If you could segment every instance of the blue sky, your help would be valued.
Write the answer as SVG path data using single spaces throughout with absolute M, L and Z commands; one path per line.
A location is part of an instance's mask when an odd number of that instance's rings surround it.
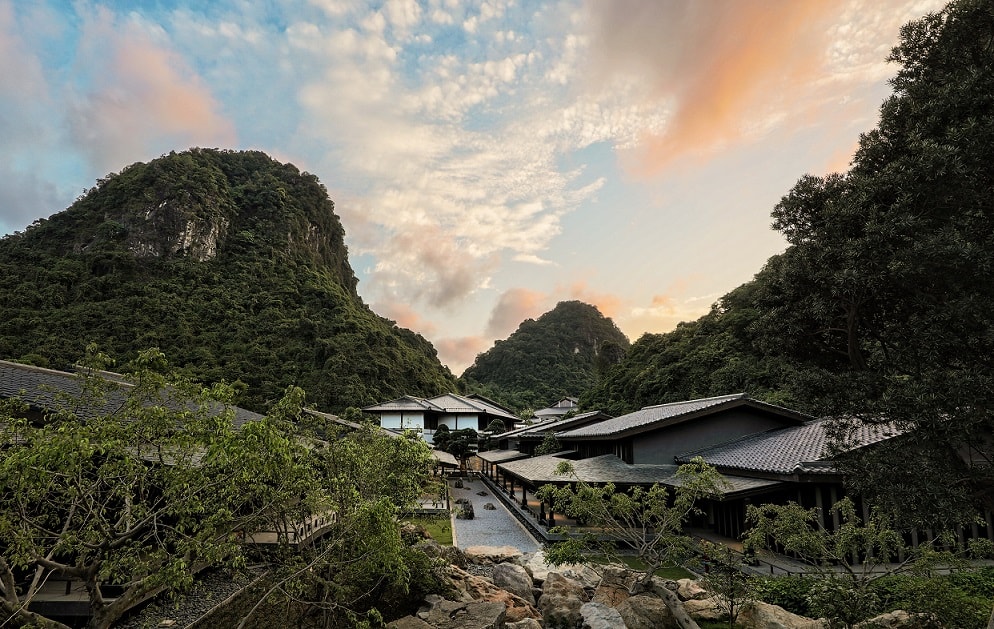
M 752 277 L 785 243 L 769 226 L 771 209 L 801 175 L 844 170 L 862 132 L 873 127 L 894 68 L 884 62 L 902 23 L 942 7 L 935 0 L 639 0 L 591 1 L 459 0 L 222 0 L 214 1 L 0 0 L 0 233 L 10 233 L 66 207 L 98 178 L 134 163 L 193 146 L 259 149 L 317 175 L 327 187 L 342 219 L 361 295 L 375 311 L 427 336 L 456 374 L 498 339 L 567 298 L 598 305 L 633 340 L 645 332 L 666 331 L 705 312 L 719 296 Z

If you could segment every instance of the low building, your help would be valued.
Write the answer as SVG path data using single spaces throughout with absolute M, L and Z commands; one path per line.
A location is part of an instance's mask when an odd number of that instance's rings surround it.
M 479 432 L 485 430 L 494 419 L 500 421 L 506 430 L 511 430 L 518 419 L 510 410 L 492 401 L 477 395 L 461 396 L 456 394 L 448 393 L 430 398 L 407 396 L 363 408 L 363 412 L 378 415 L 381 427 L 397 432 L 412 431 L 421 434 L 427 442 L 432 443 L 434 433 L 442 424 L 452 431 L 469 428 Z

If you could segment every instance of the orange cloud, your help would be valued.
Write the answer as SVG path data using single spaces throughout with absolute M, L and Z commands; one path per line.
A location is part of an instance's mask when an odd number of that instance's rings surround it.
M 219 112 L 220 106 L 204 83 L 180 57 L 136 24 L 117 25 L 113 15 L 107 9 L 98 9 L 97 14 L 85 25 L 81 45 L 81 54 L 91 58 L 89 65 L 98 68 L 92 91 L 81 96 L 72 107 L 70 123 L 74 138 L 80 146 L 91 154 L 97 168 L 103 172 L 174 149 L 185 149 L 192 145 L 207 146 L 228 146 L 236 144 L 234 125 Z
M 373 305 L 373 310 L 385 318 L 395 321 L 398 326 L 410 329 L 419 333 L 425 336 L 430 336 L 436 333 L 437 329 L 433 323 L 423 318 L 408 305 L 400 302 L 381 302 Z
M 469 337 L 440 339 L 435 341 L 434 345 L 442 363 L 447 365 L 453 373 L 460 374 L 475 361 L 476 356 L 490 348 L 491 343 L 483 337 Z
M 515 288 L 506 291 L 501 295 L 492 311 L 486 330 L 487 335 L 494 338 L 503 338 L 509 336 L 520 324 L 523 320 L 539 316 L 550 309 L 550 297 L 543 293 L 521 288 Z
M 616 317 L 621 310 L 623 303 L 621 299 L 615 295 L 607 293 L 600 293 L 591 291 L 585 282 L 577 282 L 567 287 L 557 291 L 567 296 L 568 299 L 578 300 L 595 306 L 605 316 L 611 318 Z
M 644 138 L 637 168 L 644 174 L 656 173 L 677 158 L 710 153 L 748 133 L 750 128 L 763 127 L 763 119 L 775 116 L 778 103 L 790 98 L 793 90 L 814 78 L 822 67 L 827 38 L 826 22 L 839 7 L 823 0 L 775 0 L 727 2 L 704 0 L 684 3 L 617 0 L 610 2 L 590 2 L 594 28 L 593 63 L 602 77 L 617 72 L 637 72 L 672 113 L 662 134 Z

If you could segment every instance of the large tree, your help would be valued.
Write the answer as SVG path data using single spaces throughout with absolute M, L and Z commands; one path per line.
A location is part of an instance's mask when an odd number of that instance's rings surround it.
M 770 351 L 804 366 L 799 390 L 819 403 L 823 411 L 865 422 L 891 422 L 909 436 L 848 460 L 862 491 L 878 503 L 902 512 L 907 521 L 921 525 L 951 525 L 969 519 L 978 499 L 992 503 L 993 416 L 989 402 L 994 394 L 994 115 L 994 5 L 988 0 L 959 0 L 902 28 L 900 42 L 888 59 L 899 64 L 892 96 L 882 105 L 879 126 L 862 136 L 850 170 L 844 174 L 802 178 L 774 210 L 774 226 L 785 234 L 791 245 L 784 254 L 771 260 L 759 277 L 764 316 L 758 325 Z

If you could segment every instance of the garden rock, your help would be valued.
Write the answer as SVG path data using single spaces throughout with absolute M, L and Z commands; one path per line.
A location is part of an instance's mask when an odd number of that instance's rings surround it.
M 433 629 L 433 627 L 425 621 L 413 616 L 407 616 L 390 622 L 386 625 L 387 629 Z
M 611 607 L 616 607 L 622 602 L 631 596 L 631 588 L 637 577 L 630 569 L 621 566 L 609 565 L 603 568 L 601 572 L 601 580 L 593 593 L 592 602 L 602 603 Z
M 467 502 L 459 505 L 456 510 L 455 516 L 457 519 L 472 520 L 475 518 L 475 511 L 472 503 L 467 501 Z
M 529 618 L 541 618 L 540 612 L 534 606 L 524 599 L 495 585 L 490 579 L 474 575 L 453 566 L 449 570 L 449 579 L 454 589 L 458 594 L 461 601 L 465 602 L 474 601 L 497 602 L 503 604 L 506 608 L 506 620 L 513 622 Z
M 463 479 L 456 479 L 454 483 L 454 488 L 460 489 L 464 488 L 464 484 L 462 480 Z
M 601 574 L 586 564 L 572 564 L 574 565 L 560 566 L 557 571 L 562 575 L 580 582 L 583 587 L 592 590 L 601 582 Z
M 412 547 L 422 552 L 429 557 L 434 558 L 439 558 L 447 564 L 449 564 L 464 568 L 467 563 L 466 555 L 458 548 L 454 546 L 444 546 L 432 539 L 427 539 L 419 542 Z
M 857 624 L 856 629 L 941 629 L 941 624 L 936 619 L 928 615 L 918 614 L 911 614 L 902 610 L 895 610 Z
M 759 601 L 754 601 L 744 606 L 738 617 L 737 622 L 745 629 L 828 629 L 829 626 L 825 620 L 814 620 L 791 613 L 778 606 Z
M 583 603 L 580 609 L 580 613 L 582 618 L 582 629 L 616 629 L 625 626 L 624 620 L 616 609 L 600 603 L 593 602 Z
M 710 593 L 697 581 L 689 578 L 686 578 L 677 580 L 677 595 L 682 601 L 697 600 L 710 597 Z
M 417 617 L 436 629 L 503 629 L 505 625 L 505 608 L 503 604 L 490 602 L 456 602 L 443 599 L 430 601 L 418 613 Z
M 496 510 L 496 506 L 492 503 L 489 502 L 484 504 L 484 510 Z
M 476 495 L 481 496 L 485 496 L 489 495 L 488 492 L 484 491 L 480 491 L 476 493 Z
M 583 620 L 579 610 L 584 601 L 585 592 L 582 584 L 561 574 L 551 571 L 544 582 L 543 593 L 539 600 L 539 608 L 542 612 L 542 616 L 547 627 L 575 627 Z
M 514 562 L 523 555 L 521 550 L 512 546 L 484 546 L 471 546 L 464 551 L 468 559 L 477 563 L 493 563 Z
M 678 627 L 669 609 L 662 600 L 654 596 L 646 594 L 641 594 L 628 598 L 617 607 L 617 611 L 623 620 L 626 629 L 669 629 Z
M 511 563 L 501 563 L 494 566 L 493 579 L 495 585 L 508 591 L 520 597 L 532 605 L 536 603 L 532 589 L 532 580 L 530 576 L 522 566 Z
M 718 620 L 722 618 L 726 615 L 716 597 L 689 600 L 683 603 L 685 611 L 693 618 L 699 620 Z
M 523 620 L 515 622 L 509 622 L 505 624 L 506 629 L 542 629 L 542 625 L 535 619 L 528 618 Z

